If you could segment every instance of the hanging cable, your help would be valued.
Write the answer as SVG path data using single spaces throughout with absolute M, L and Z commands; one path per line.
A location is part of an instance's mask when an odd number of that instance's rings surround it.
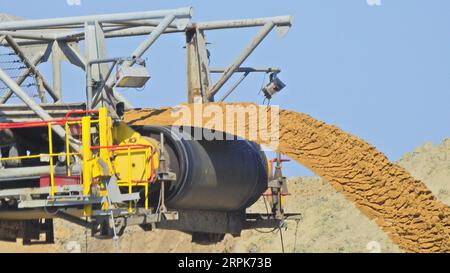
M 295 253 L 296 251 L 297 235 L 298 229 L 298 225 L 300 220 L 298 219 L 294 220 L 296 221 L 296 227 L 295 231 L 294 244 L 293 252 Z
M 85 253 L 88 253 L 88 229 L 86 225 L 85 228 Z M 88 221 L 88 217 L 85 217 L 85 220 Z
M 284 242 L 282 232 L 281 226 L 280 228 L 279 226 L 280 238 L 282 250 L 282 253 L 285 253 L 284 246 Z

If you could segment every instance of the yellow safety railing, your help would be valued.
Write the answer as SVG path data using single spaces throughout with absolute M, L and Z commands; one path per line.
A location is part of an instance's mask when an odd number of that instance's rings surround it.
M 39 122 L 35 127 L 41 127 L 46 126 L 48 135 L 48 153 L 44 153 L 29 155 L 24 155 L 9 157 L 1 157 L 0 161 L 31 159 L 49 157 L 50 179 L 50 196 L 54 197 L 57 192 L 55 184 L 55 156 L 65 156 L 66 173 L 69 177 L 73 175 L 70 168 L 71 164 L 71 156 L 81 156 L 83 166 L 82 177 L 80 182 L 83 186 L 83 195 L 87 197 L 91 195 L 91 187 L 95 179 L 101 176 L 108 176 L 115 175 L 111 160 L 114 156 L 126 155 L 127 167 L 128 173 L 127 177 L 120 177 L 117 183 L 121 187 L 126 187 L 130 195 L 136 187 L 143 187 L 145 192 L 144 206 L 148 210 L 149 202 L 149 184 L 151 181 L 133 180 L 133 156 L 143 154 L 146 160 L 145 165 L 144 172 L 142 176 L 146 178 L 150 177 L 154 179 L 155 171 L 153 167 L 153 147 L 142 145 L 113 145 L 112 140 L 112 123 L 111 118 L 107 116 L 107 111 L 105 107 L 98 110 L 98 119 L 92 119 L 90 115 L 83 116 L 79 119 L 70 119 L 60 120 Z M 54 152 L 54 143 L 52 130 L 54 126 L 63 126 L 65 133 L 65 152 Z M 71 126 L 77 126 L 81 127 L 81 151 L 71 152 L 70 142 L 71 130 Z M 92 145 L 91 130 L 93 125 L 98 126 L 99 137 L 97 142 L 98 146 Z M 97 158 L 108 164 L 110 173 L 106 174 L 101 173 Z M 85 215 L 91 215 L 92 209 L 92 205 L 85 205 Z M 132 202 L 130 200 L 129 207 L 129 213 L 133 212 Z M 99 193 L 103 196 L 106 194 L 105 189 L 101 188 Z M 103 204 L 102 208 L 106 209 L 108 204 Z M 35 122 L 26 127 L 34 127 Z
M 76 152 L 71 152 L 67 147 L 69 146 L 68 142 L 66 146 L 66 151 L 70 152 L 65 152 L 53 153 L 53 138 L 52 129 L 53 121 L 46 121 L 47 125 L 48 141 L 48 147 L 49 153 L 43 153 L 28 155 L 17 156 L 5 157 L 1 157 L 0 160 L 1 161 L 22 160 L 27 159 L 45 158 L 49 157 L 50 181 L 50 196 L 54 196 L 56 193 L 55 181 L 54 162 L 54 156 L 64 156 L 69 159 L 69 160 L 66 160 L 67 176 L 71 176 L 70 169 L 70 161 L 70 156 L 77 155 L 81 154 Z M 66 141 L 68 141 L 68 124 L 72 122 L 66 122 Z M 36 124 L 36 127 L 39 127 L 39 124 Z M 33 127 L 32 125 L 28 127 Z
M 127 187 L 128 194 L 132 194 L 135 187 L 143 187 L 145 196 L 144 206 L 147 210 L 149 206 L 149 181 L 133 181 L 132 176 L 133 165 L 132 161 L 134 156 L 139 154 L 144 153 L 146 159 L 150 159 L 153 152 L 152 147 L 134 144 L 113 145 L 112 124 L 111 118 L 108 117 L 106 108 L 99 108 L 98 120 L 92 120 L 89 116 L 83 117 L 81 121 L 82 133 L 83 180 L 84 190 L 84 195 L 89 195 L 91 186 L 93 181 L 96 176 L 106 176 L 116 175 L 112 160 L 110 159 L 120 156 L 126 155 L 128 177 L 119 177 L 117 182 L 119 187 Z M 110 174 L 105 174 L 101 173 L 95 163 L 91 161 L 96 157 L 107 164 Z M 98 146 L 92 145 L 90 129 L 93 123 L 97 123 L 99 138 L 97 142 Z M 145 167 L 143 177 L 149 177 L 152 169 Z M 128 209 L 130 213 L 134 212 L 131 200 Z M 89 214 L 91 207 L 85 208 L 85 214 Z M 108 208 L 108 204 L 106 203 L 102 205 L 103 210 Z M 95 155 L 92 151 L 96 151 Z M 145 163 L 150 164 L 150 161 Z M 103 195 L 106 194 L 103 190 Z

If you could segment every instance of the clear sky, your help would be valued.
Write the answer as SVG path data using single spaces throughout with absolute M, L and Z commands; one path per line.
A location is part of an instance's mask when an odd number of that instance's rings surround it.
M 274 32 L 267 38 L 247 61 L 245 66 L 274 66 L 282 68 L 281 79 L 288 84 L 284 91 L 272 100 L 272 104 L 310 114 L 314 117 L 337 126 L 368 141 L 382 151 L 392 160 L 398 160 L 402 155 L 427 141 L 438 143 L 450 133 L 450 0 L 333 0 L 225 1 L 95 0 L 80 0 L 82 5 L 68 5 L 66 0 L 14 1 L 0 0 L 0 12 L 9 13 L 29 18 L 43 18 L 181 7 L 190 5 L 195 8 L 194 21 L 285 15 L 295 15 L 295 22 L 289 34 L 280 40 Z M 152 79 L 143 92 L 130 89 L 122 92 L 138 107 L 152 107 L 177 104 L 186 100 L 186 88 L 184 38 L 181 34 L 162 36 L 146 55 Z M 245 30 L 208 32 L 207 37 L 212 55 L 211 67 L 226 67 L 258 30 Z M 64 68 L 64 100 L 69 101 L 79 101 L 84 99 L 84 74 L 67 64 Z M 262 102 L 262 96 L 257 94 L 263 81 L 263 74 L 253 74 L 229 97 L 229 101 L 247 101 Z M 110 56 L 127 56 L 145 37 L 108 41 Z M 308 173 L 291 162 L 287 170 L 287 175 L 299 175 Z M 380 2 L 381 5 L 369 5 L 368 2 Z

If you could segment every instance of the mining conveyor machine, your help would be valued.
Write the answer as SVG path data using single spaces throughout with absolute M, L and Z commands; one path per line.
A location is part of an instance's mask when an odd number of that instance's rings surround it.
M 118 238 L 127 226 L 138 225 L 147 231 L 156 228 L 180 230 L 192 234 L 195 241 L 213 242 L 220 241 L 226 233 L 238 236 L 244 228 L 280 228 L 288 215 L 283 212 L 282 201 L 285 190 L 285 179 L 281 173 L 281 158 L 272 160 L 277 166 L 273 174 L 268 160 L 257 144 L 244 140 L 192 140 L 190 130 L 176 131 L 169 127 L 153 126 L 130 126 L 123 122 L 124 112 L 134 107 L 120 92 L 120 88 L 141 88 L 150 78 L 143 56 L 161 34 L 184 33 L 186 38 L 187 66 L 187 103 L 209 103 L 235 73 L 242 75 L 224 94 L 220 101 L 224 100 L 249 73 L 270 73 L 270 82 L 263 91 L 268 98 L 284 86 L 277 76 L 279 68 L 257 68 L 241 66 L 263 39 L 275 28 L 282 37 L 292 24 L 291 16 L 191 23 L 192 7 L 178 9 L 31 20 L 0 13 L 0 237 L 4 240 L 23 238 L 24 244 L 39 239 L 44 232 L 48 243 L 53 241 L 53 219 L 57 217 L 90 228 L 94 237 Z M 258 33 L 228 68 L 214 69 L 209 67 L 209 53 L 204 33 L 211 30 L 259 27 Z M 64 60 L 82 69 L 86 77 L 86 100 L 81 103 L 65 103 L 62 99 L 62 87 L 61 64 Z M 143 40 L 131 54 L 112 58 L 107 55 L 107 39 L 143 35 Z M 246 209 L 264 194 L 270 197 L 270 211 L 262 214 L 246 213 Z M 48 61 L 52 81 L 48 82 L 38 65 Z M 210 75 L 218 72 L 218 80 L 212 85 Z

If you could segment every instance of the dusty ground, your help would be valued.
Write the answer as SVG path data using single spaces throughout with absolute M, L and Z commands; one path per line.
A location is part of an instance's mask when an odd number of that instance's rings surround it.
M 400 252 L 400 250 L 377 225 L 365 216 L 340 193 L 336 192 L 329 183 L 318 177 L 289 178 L 289 189 L 292 195 L 287 197 L 287 212 L 299 212 L 303 213 L 303 219 L 297 223 L 293 221 L 288 221 L 288 229 L 283 232 L 285 252 Z M 86 244 L 88 252 L 251 252 L 281 252 L 280 234 L 264 233 L 253 231 L 245 231 L 240 238 L 227 237 L 225 241 L 217 245 L 207 246 L 192 244 L 189 236 L 180 232 L 158 230 L 150 232 L 144 232 L 137 228 L 129 229 L 120 240 L 118 248 L 112 241 L 100 240 L 86 236 L 85 230 L 77 226 L 60 220 L 55 220 L 57 243 L 53 245 L 42 245 L 22 246 L 20 242 L 16 243 L 10 243 L 0 242 L 0 252 L 62 252 L 77 251 L 78 246 L 82 252 L 86 251 Z M 413 151 L 404 155 L 399 164 L 407 169 L 417 178 L 422 180 L 433 192 L 442 201 L 450 205 L 450 138 L 439 145 L 425 144 Z M 264 204 L 260 201 L 251 208 L 252 211 L 265 211 Z

